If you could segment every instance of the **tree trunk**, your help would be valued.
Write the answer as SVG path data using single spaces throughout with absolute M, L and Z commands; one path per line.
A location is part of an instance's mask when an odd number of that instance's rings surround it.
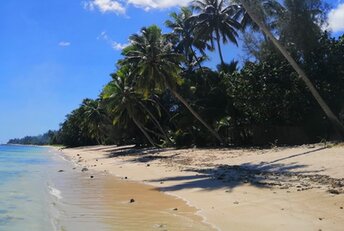
M 201 65 L 200 61 L 191 45 L 190 47 L 192 54 L 194 57 L 196 61 L 198 66 L 199 66 L 201 73 L 203 73 L 203 69 Z
M 181 103 L 185 105 L 188 110 L 206 127 L 216 138 L 220 143 L 221 144 L 223 144 L 223 141 L 217 132 L 212 129 L 201 117 L 197 112 L 193 110 L 193 108 L 189 105 L 185 99 L 174 90 L 169 87 L 168 87 L 169 89 L 172 93 Z
M 224 66 L 225 62 L 224 64 L 224 61 L 221 48 L 220 41 L 220 35 L 218 29 L 216 29 L 216 38 L 218 49 L 221 62 L 221 66 Z
M 140 103 L 140 104 L 147 112 L 153 121 L 159 129 L 160 131 L 163 135 L 167 143 L 168 142 L 170 144 L 172 143 L 170 139 L 169 138 L 166 133 L 161 126 L 159 122 L 150 110 L 141 102 Z
M 247 0 L 240 0 L 247 13 L 250 17 L 260 28 L 263 32 L 271 41 L 287 60 L 300 77 L 304 82 L 328 118 L 332 125 L 335 130 L 340 134 L 342 139 L 344 135 L 344 126 L 339 120 L 326 103 L 321 96 L 306 74 L 292 57 L 286 49 L 279 42 L 270 31 L 266 25 L 263 22 L 262 23 L 254 12 L 254 10 L 249 7 L 249 3 L 247 3 Z
M 132 118 L 135 124 L 141 131 L 145 136 L 152 146 L 155 147 L 157 146 L 149 135 L 144 129 L 142 124 L 137 120 L 133 117 Z

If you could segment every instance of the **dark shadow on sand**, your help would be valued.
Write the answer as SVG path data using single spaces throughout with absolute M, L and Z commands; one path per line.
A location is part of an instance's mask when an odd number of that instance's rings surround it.
M 234 188 L 245 184 L 260 188 L 285 187 L 286 182 L 288 183 L 292 182 L 297 183 L 303 174 L 312 175 L 316 174 L 320 171 L 308 171 L 300 170 L 307 165 L 299 165 L 295 163 L 284 165 L 286 164 L 256 164 L 246 163 L 239 165 L 223 165 L 204 170 L 194 169 L 187 169 L 186 171 L 195 173 L 195 175 L 189 175 L 167 178 L 161 178 L 152 182 L 184 181 L 173 186 L 159 187 L 159 190 L 167 192 L 170 191 L 176 191 L 184 189 L 192 189 L 207 190 L 224 189 L 230 192 Z
M 311 154 L 322 150 L 327 149 L 327 147 L 322 147 L 320 148 L 319 148 L 309 151 L 297 154 L 292 155 L 284 158 L 277 159 L 273 161 L 269 162 L 270 164 L 285 160 L 290 159 L 297 157 Z
M 166 151 L 169 151 L 169 149 L 157 148 L 142 148 L 124 147 L 120 147 L 108 152 L 110 153 L 106 156 L 109 158 L 111 158 L 123 156 L 133 156 L 137 155 L 139 157 L 133 161 L 143 162 L 147 162 L 150 160 L 154 160 L 154 154 L 162 153 Z M 164 157 L 160 157 L 156 156 L 156 158 L 162 158 Z

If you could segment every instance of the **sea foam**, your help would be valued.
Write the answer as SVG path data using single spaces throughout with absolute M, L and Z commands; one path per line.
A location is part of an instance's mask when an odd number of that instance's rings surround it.
M 60 200 L 63 198 L 62 195 L 61 191 L 51 186 L 48 186 L 49 192 L 51 195 Z

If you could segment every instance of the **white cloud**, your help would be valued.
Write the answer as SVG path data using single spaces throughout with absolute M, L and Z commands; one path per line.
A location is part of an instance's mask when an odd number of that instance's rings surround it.
M 100 10 L 103 13 L 110 12 L 114 12 L 118 14 L 125 14 L 126 9 L 125 8 L 119 1 L 113 0 L 91 0 L 87 1 L 84 1 L 83 4 L 84 8 L 92 11 L 96 9 Z
M 129 43 L 119 43 L 111 39 L 105 31 L 103 31 L 97 38 L 98 40 L 102 40 L 109 44 L 114 50 L 120 51 L 122 50 L 129 45 L 131 44 Z
M 129 45 L 131 45 L 129 43 L 125 44 L 117 43 L 119 42 L 112 41 L 112 48 L 115 50 L 121 51 L 122 50 Z
M 172 0 L 127 0 L 127 3 L 146 10 L 155 9 L 164 9 L 177 6 L 184 6 L 188 5 L 191 1 L 192 0 L 178 0 L 180 1 Z
M 344 31 L 344 3 L 342 3 L 338 5 L 337 8 L 333 9 L 329 12 L 328 19 L 329 28 L 334 32 Z
M 57 44 L 62 47 L 67 47 L 71 45 L 71 43 L 66 41 L 62 41 Z
M 101 39 L 108 41 L 107 40 L 109 39 L 107 33 L 104 31 L 102 32 L 101 33 L 97 38 L 98 40 Z
M 97 9 L 103 13 L 108 12 L 113 12 L 119 14 L 125 14 L 126 10 L 127 7 L 131 5 L 137 7 L 137 8 L 141 8 L 147 11 L 153 9 L 166 9 L 171 7 L 180 6 L 185 6 L 189 4 L 192 0 L 178 0 L 180 1 L 174 0 L 89 0 L 83 2 L 84 8 L 91 11 Z

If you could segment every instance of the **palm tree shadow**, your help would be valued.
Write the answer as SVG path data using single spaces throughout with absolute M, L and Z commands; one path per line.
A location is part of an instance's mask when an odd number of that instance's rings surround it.
M 290 159 L 301 156 L 312 154 L 319 151 L 326 149 L 328 148 L 326 147 L 323 147 L 319 148 L 305 152 L 300 153 L 296 154 L 286 157 L 274 160 L 268 163 L 270 163 L 270 164 L 285 160 Z
M 140 156 L 131 161 L 147 162 L 151 161 L 155 159 L 153 155 L 158 153 L 162 153 L 166 151 L 168 151 L 168 149 L 156 148 L 134 148 L 131 146 L 128 147 L 127 146 L 121 147 L 108 151 L 107 157 L 109 158 L 113 158 L 123 156 Z M 156 157 L 161 159 L 164 157 Z
M 301 170 L 307 165 L 300 165 L 295 163 L 289 164 L 259 164 L 246 163 L 239 165 L 221 165 L 214 168 L 204 170 L 200 169 L 189 169 L 185 171 L 196 173 L 193 175 L 186 174 L 185 176 L 162 178 L 152 181 L 153 182 L 174 182 L 173 186 L 160 187 L 157 189 L 166 192 L 177 191 L 185 189 L 196 189 L 209 191 L 219 189 L 224 189 L 230 192 L 235 188 L 244 184 L 253 186 L 259 188 L 267 188 L 278 187 L 283 188 L 287 185 L 297 184 L 300 180 L 303 174 L 309 175 L 313 175 L 320 171 L 309 171 Z

